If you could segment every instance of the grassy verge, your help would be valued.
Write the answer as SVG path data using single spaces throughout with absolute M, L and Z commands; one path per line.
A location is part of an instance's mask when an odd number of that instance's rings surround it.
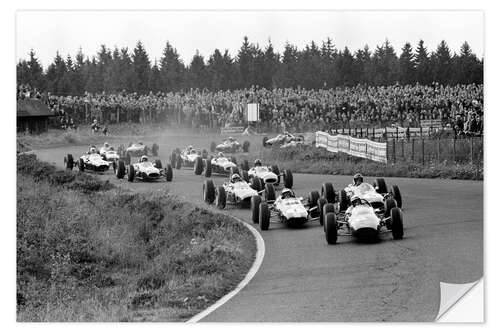
M 17 186 L 17 321 L 179 321 L 190 317 L 208 306 L 237 285 L 247 272 L 254 259 L 255 247 L 253 237 L 245 227 L 227 217 L 181 202 L 167 193 L 133 194 L 87 175 L 55 170 L 53 166 L 38 161 L 34 155 L 20 155 L 18 159 Z
M 428 163 L 422 166 L 420 163 L 402 162 L 385 164 L 349 156 L 345 154 L 332 154 L 321 148 L 309 147 L 296 147 L 298 148 L 278 149 L 280 148 L 263 149 L 258 153 L 240 154 L 239 159 L 247 159 L 252 163 L 254 159 L 260 158 L 265 165 L 277 164 L 283 169 L 289 169 L 294 172 L 318 174 L 325 174 L 352 175 L 359 172 L 367 176 L 399 177 L 422 178 L 436 178 L 478 180 L 483 180 L 483 168 L 482 164 L 456 163 Z

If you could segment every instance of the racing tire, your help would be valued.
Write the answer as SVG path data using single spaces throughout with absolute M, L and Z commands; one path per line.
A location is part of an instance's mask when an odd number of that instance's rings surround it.
M 211 152 L 215 152 L 216 150 L 216 146 L 217 146 L 215 142 L 212 142 L 210 145 L 210 150 Z
M 167 164 L 167 166 L 165 168 L 165 177 L 167 182 L 171 182 L 173 178 L 173 169 L 171 165 L 172 164 Z
M 106 155 L 104 154 L 102 154 L 101 157 L 103 161 L 107 161 Z
M 392 198 L 389 198 L 384 201 L 384 209 L 385 207 L 384 215 L 386 218 L 389 217 L 393 208 L 397 207 L 397 205 L 396 201 Z
M 402 207 L 402 199 L 399 187 L 397 185 L 393 185 L 390 192 L 395 200 L 397 204 L 397 207 L 401 209 Z
M 279 167 L 276 165 L 272 165 L 271 168 L 271 173 L 272 171 L 275 175 L 276 173 L 277 179 L 277 184 L 281 183 L 280 182 L 280 177 L 281 179 L 280 174 Z
M 214 202 L 215 198 L 215 186 L 212 180 L 210 179 L 207 180 L 206 179 L 203 185 L 203 196 L 204 202 L 208 204 L 212 204 Z
M 78 163 L 78 168 L 80 172 L 84 172 L 85 170 L 85 166 L 84 162 L 82 158 L 79 158 Z
M 249 170 L 249 164 L 248 160 L 245 159 L 241 164 L 241 169 L 247 171 Z
M 126 171 L 126 169 L 125 164 L 123 160 L 118 160 L 118 164 L 115 173 L 117 178 L 119 179 L 123 179 L 125 175 Z
M 195 161 L 194 166 L 194 171 L 195 175 L 201 175 L 203 171 L 203 161 L 202 157 L 198 156 Z
M 133 182 L 135 178 L 135 169 L 133 165 L 129 165 L 128 170 L 128 176 L 127 180 L 130 182 Z
M 242 170 L 241 173 L 241 175 L 244 181 L 248 183 L 250 179 L 249 178 L 248 171 L 244 170 Z
M 329 213 L 334 213 L 335 215 L 335 207 L 333 203 L 326 203 L 323 207 L 322 212 L 321 210 L 320 220 L 322 217 L 323 221 L 323 223 L 326 219 L 326 215 Z M 324 229 L 327 227 L 323 224 Z
M 345 190 L 341 190 L 340 192 L 339 205 L 339 211 L 341 211 L 342 212 L 347 210 L 350 204 L 349 199 Z
M 162 165 L 161 160 L 157 159 L 156 161 L 155 159 L 155 163 L 154 166 L 158 169 L 162 169 Z
M 131 161 L 131 157 L 130 153 L 127 152 L 126 156 L 125 157 L 125 163 L 126 165 L 130 165 Z
M 257 191 L 258 192 L 260 192 L 262 189 L 261 183 L 259 178 L 257 177 L 252 177 L 250 183 L 251 181 L 251 183 L 250 187 Z
M 396 207 L 392 208 L 390 213 L 391 219 L 392 229 L 391 229 L 393 237 L 393 239 L 398 240 L 402 239 L 404 235 L 403 226 L 403 218 L 402 213 L 400 208 Z
M 152 156 L 157 157 L 158 155 L 158 153 L 159 147 L 157 143 L 153 143 L 151 151 L 152 151 Z
M 262 143 L 263 147 L 267 147 L 268 146 L 267 142 L 268 138 L 266 135 L 264 138 L 263 136 Z
M 72 154 L 66 154 L 68 155 L 64 158 L 64 162 L 66 169 L 72 170 L 74 166 L 74 160 Z
M 319 213 L 319 221 L 320 225 L 322 225 L 324 224 L 324 220 L 323 207 L 328 203 L 326 199 L 323 197 L 322 197 L 318 199 L 317 203 L 317 207 L 316 209 Z
M 309 207 L 313 207 L 318 204 L 318 200 L 320 197 L 319 192 L 317 191 L 311 191 L 309 195 L 308 201 L 309 203 Z M 317 217 L 321 214 L 320 213 L 317 209 L 312 212 L 315 212 L 310 215 L 313 217 Z
M 328 202 L 329 203 L 334 203 L 335 201 L 335 191 L 333 186 L 332 183 L 327 182 L 322 184 L 321 192 L 321 196 L 325 198 Z
M 382 178 L 377 178 L 374 183 L 374 188 L 375 186 L 376 190 L 379 194 L 383 194 L 388 193 L 386 184 L 384 179 Z
M 250 144 L 251 143 L 247 140 L 243 142 L 242 148 L 243 152 L 247 153 L 249 150 Z
M 177 157 L 175 165 L 176 169 L 181 169 L 182 165 L 182 159 L 180 155 L 177 155 Z
M 251 197 L 250 207 L 251 211 L 251 218 L 253 223 L 255 224 L 259 223 L 259 215 L 260 209 L 259 211 L 261 201 L 261 197 L 257 195 L 255 195 Z
M 222 209 L 224 209 L 226 205 L 226 201 L 227 197 L 226 196 L 226 192 L 223 186 L 218 186 L 216 194 L 216 201 L 215 203 L 217 208 Z
M 262 201 L 259 205 L 259 223 L 260 229 L 264 231 L 269 229 L 270 219 L 270 214 L 268 204 Z
M 264 190 L 265 188 L 265 183 L 263 179 L 262 178 L 258 178 L 259 182 L 260 182 L 260 186 L 261 190 Z
M 205 177 L 211 177 L 212 171 L 211 159 L 207 159 L 206 162 L 205 173 Z
M 336 219 L 336 215 L 333 213 L 327 213 L 325 216 L 325 223 L 324 227 L 325 231 L 325 237 L 328 244 L 336 244 L 338 236 L 337 231 L 338 227 Z
M 266 183 L 264 189 L 265 187 L 265 197 L 266 201 L 272 201 L 276 200 L 276 196 L 275 189 L 273 185 L 269 183 Z
M 284 186 L 287 188 L 292 189 L 293 185 L 293 175 L 291 171 L 289 170 L 284 170 L 283 174 L 283 178 Z

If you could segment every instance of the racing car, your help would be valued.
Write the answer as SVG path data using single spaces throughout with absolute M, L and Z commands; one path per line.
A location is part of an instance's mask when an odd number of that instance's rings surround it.
M 283 223 L 288 226 L 299 226 L 309 221 L 319 220 L 319 213 L 317 204 L 320 196 L 318 191 L 311 191 L 307 200 L 301 197 L 297 198 L 291 189 L 285 188 L 281 191 L 280 195 L 276 198 L 273 184 L 266 184 L 264 192 L 264 200 L 259 196 L 253 196 L 251 200 L 251 217 L 253 222 L 259 224 L 261 230 L 268 230 L 271 222 Z
M 230 181 L 224 183 L 216 188 L 212 179 L 205 180 L 203 187 L 203 198 L 206 203 L 211 204 L 215 203 L 217 208 L 221 209 L 225 208 L 226 204 L 232 204 L 242 206 L 249 204 L 253 196 L 258 196 L 261 191 L 260 183 L 258 182 L 250 184 L 243 180 L 238 174 L 231 175 Z
M 130 164 L 131 158 L 132 157 L 140 157 L 148 154 L 151 149 L 152 156 L 157 156 L 158 154 L 159 146 L 155 143 L 153 144 L 151 148 L 150 148 L 141 142 L 137 142 L 139 143 L 130 143 L 128 147 L 126 148 L 124 153 L 125 155 L 125 160 L 126 164 Z
M 249 182 L 252 178 L 258 178 L 262 184 L 270 183 L 274 185 L 279 185 L 282 176 L 283 178 L 284 187 L 291 189 L 293 186 L 293 173 L 289 170 L 284 170 L 281 173 L 277 165 L 267 166 L 262 166 L 262 162 L 258 159 L 254 162 L 254 166 L 252 168 L 248 168 L 248 161 L 244 160 L 241 166 L 241 175 L 245 181 Z
M 201 159 L 204 166 L 203 165 L 204 172 L 206 177 L 211 177 L 212 173 L 215 173 L 225 175 L 231 175 L 236 173 L 239 174 L 239 170 L 236 163 L 236 159 L 234 157 L 228 158 L 224 156 L 222 152 L 220 152 L 217 157 L 213 158 L 212 156 L 204 160 L 203 160 L 198 157 L 198 161 L 195 161 L 195 164 L 199 165 Z
M 269 138 L 266 136 L 262 139 L 263 147 L 269 147 L 275 145 L 282 145 L 287 144 L 293 141 L 294 142 L 304 142 L 304 136 L 300 135 L 296 136 L 288 132 L 284 132 L 283 134 L 280 134 L 275 137 L 271 138 Z
M 173 175 L 173 170 L 170 164 L 169 164 L 163 169 L 161 161 L 157 159 L 154 163 L 148 160 L 147 156 L 142 156 L 137 163 L 130 164 L 126 166 L 124 160 L 119 160 L 117 164 L 116 173 L 116 177 L 119 179 L 123 179 L 127 174 L 127 179 L 130 183 L 137 179 L 144 181 L 155 181 L 160 180 L 163 178 L 168 182 L 172 181 Z
M 203 163 L 198 166 L 196 165 L 196 161 L 198 157 L 206 159 L 209 153 L 204 149 L 200 151 L 195 149 L 191 146 L 190 146 L 185 149 L 181 150 L 177 148 L 172 152 L 171 157 L 171 165 L 178 169 L 182 167 L 194 168 L 195 174 L 200 175 L 203 170 Z
M 387 187 L 384 178 L 377 178 L 372 187 L 369 183 L 351 184 L 340 191 L 338 200 L 340 210 L 346 210 L 350 203 L 352 196 L 358 187 L 362 186 L 362 199 L 368 200 L 373 207 L 378 208 L 384 207 L 384 203 L 387 199 L 392 198 L 396 201 L 397 207 L 402 208 L 402 198 L 400 190 L 397 185 L 393 185 L 390 191 L 387 191 Z M 328 200 L 330 202 L 334 201 Z
M 104 143 L 104 145 L 100 148 L 99 153 L 103 159 L 103 160 L 110 161 L 116 163 L 120 158 L 120 156 L 117 151 L 114 150 L 114 147 L 110 146 L 108 143 Z
M 235 139 L 231 137 L 228 138 L 221 143 L 219 144 L 214 143 L 216 142 L 212 142 L 210 146 L 210 151 L 213 152 L 235 153 L 239 151 L 248 152 L 250 144 L 250 142 L 248 141 L 244 141 L 242 145 Z
M 72 169 L 75 165 L 79 168 L 77 169 L 82 172 L 86 170 L 90 170 L 98 172 L 104 172 L 108 170 L 112 165 L 114 169 L 116 165 L 113 161 L 108 161 L 104 160 L 97 150 L 93 145 L 89 150 L 80 157 L 75 164 L 72 154 L 67 154 L 64 159 L 64 164 L 67 169 Z
M 336 213 L 331 202 L 325 205 L 322 212 L 324 221 L 324 231 L 327 243 L 332 244 L 336 244 L 339 236 L 352 236 L 362 241 L 371 242 L 378 240 L 380 233 L 391 232 L 394 240 L 402 239 L 404 234 L 403 227 L 403 217 L 401 209 L 397 207 L 394 199 L 390 198 L 385 201 L 385 209 L 374 208 L 369 200 L 362 198 L 363 190 L 359 188 L 352 197 L 351 205 L 347 210 Z

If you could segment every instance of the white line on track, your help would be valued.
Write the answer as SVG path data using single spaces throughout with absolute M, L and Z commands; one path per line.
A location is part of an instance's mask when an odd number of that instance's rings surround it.
M 248 228 L 255 238 L 257 247 L 256 256 L 251 268 L 250 269 L 243 280 L 238 284 L 236 288 L 224 296 L 215 303 L 203 311 L 194 316 L 186 322 L 188 323 L 195 323 L 199 321 L 211 313 L 224 304 L 228 301 L 243 289 L 250 281 L 258 271 L 262 263 L 265 253 L 265 244 L 263 239 L 259 232 L 255 228 L 249 224 L 235 217 L 231 217 L 241 223 Z

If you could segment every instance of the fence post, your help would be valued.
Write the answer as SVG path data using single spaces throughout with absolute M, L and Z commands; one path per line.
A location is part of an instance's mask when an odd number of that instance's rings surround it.
M 437 161 L 439 164 L 440 160 L 440 139 L 438 136 L 437 145 Z
M 422 144 L 422 165 L 425 165 L 425 148 L 424 139 L 423 136 L 421 140 Z
M 404 148 L 405 141 L 403 140 L 401 140 L 401 147 L 402 157 L 403 161 L 406 161 L 405 157 Z
M 397 161 L 396 150 L 396 139 L 393 138 L 393 149 L 394 163 L 398 162 Z
M 373 138 L 375 138 L 375 128 L 374 127 L 372 128 Z
M 421 126 L 420 129 L 420 137 L 423 138 L 423 131 Z
M 348 135 L 351 136 L 351 129 L 350 124 L 348 130 Z
M 412 146 L 411 150 L 412 162 L 416 161 L 415 160 L 414 150 L 415 146 L 415 140 L 416 139 L 412 138 L 412 143 L 411 148 Z
M 456 162 L 456 139 L 454 136 L 453 141 L 453 161 Z
M 473 164 L 473 137 L 470 137 L 470 164 Z

